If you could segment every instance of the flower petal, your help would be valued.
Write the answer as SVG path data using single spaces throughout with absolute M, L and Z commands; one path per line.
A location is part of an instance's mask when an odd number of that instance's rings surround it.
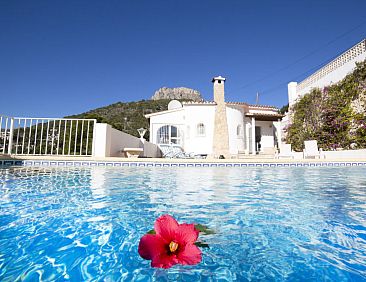
M 141 257 L 145 259 L 150 260 L 161 253 L 165 252 L 166 253 L 164 241 L 159 235 L 145 234 L 140 240 L 138 248 L 138 251 Z
M 176 232 L 175 239 L 177 240 L 178 244 L 182 244 L 184 245 L 188 244 L 192 244 L 197 240 L 199 233 L 199 231 L 195 229 L 194 224 L 187 224 L 183 223 L 185 224 L 180 224 Z
M 185 246 L 184 250 L 177 255 L 178 263 L 185 265 L 191 265 L 198 264 L 202 259 L 201 250 L 196 246 L 192 244 L 189 244 Z
M 151 264 L 152 267 L 165 268 L 169 268 L 178 263 L 178 259 L 177 258 L 175 255 L 169 255 L 166 253 L 160 253 L 160 254 L 156 256 L 152 259 Z
M 167 214 L 163 215 L 157 219 L 154 225 L 154 228 L 156 232 L 156 234 L 160 235 L 166 242 L 170 243 L 175 237 L 176 230 L 178 229 L 179 225 L 177 221 L 171 216 Z

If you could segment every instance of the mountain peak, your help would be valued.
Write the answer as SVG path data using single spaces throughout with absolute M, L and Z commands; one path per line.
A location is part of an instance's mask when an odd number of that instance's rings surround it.
M 163 87 L 161 88 L 154 92 L 156 93 L 151 97 L 151 100 L 155 100 L 168 99 L 172 100 L 173 99 L 178 99 L 178 100 L 182 99 L 186 99 L 199 102 L 199 101 L 203 101 L 203 99 L 199 91 L 192 89 L 184 87 L 179 87 L 173 88 Z

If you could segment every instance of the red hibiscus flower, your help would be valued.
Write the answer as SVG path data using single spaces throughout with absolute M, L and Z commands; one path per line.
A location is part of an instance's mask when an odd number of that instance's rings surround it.
M 155 234 L 147 234 L 142 237 L 139 244 L 138 251 L 141 257 L 148 260 L 151 260 L 151 267 L 169 268 L 176 264 L 191 265 L 198 264 L 201 260 L 201 250 L 194 244 L 198 237 L 199 231 L 195 229 L 194 224 L 179 224 L 171 215 L 163 215 L 157 219 L 154 225 Z

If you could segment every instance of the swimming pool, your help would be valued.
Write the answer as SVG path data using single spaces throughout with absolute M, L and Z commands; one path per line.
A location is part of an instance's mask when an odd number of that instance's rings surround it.
M 0 281 L 65 281 L 103 280 L 108 281 L 195 281 L 199 280 L 242 281 L 329 281 L 366 280 L 366 172 L 365 167 L 307 167 L 267 168 L 204 167 L 198 168 L 181 167 L 118 168 L 100 167 L 78 168 L 51 168 L 9 167 L 0 169 Z M 200 264 L 192 266 L 178 265 L 166 270 L 151 268 L 150 262 L 142 259 L 138 254 L 137 249 L 140 238 L 153 227 L 156 218 L 165 213 L 173 215 L 179 222 L 198 223 L 204 224 L 214 230 L 215 234 L 201 236 L 210 248 L 202 248 L 203 258 Z

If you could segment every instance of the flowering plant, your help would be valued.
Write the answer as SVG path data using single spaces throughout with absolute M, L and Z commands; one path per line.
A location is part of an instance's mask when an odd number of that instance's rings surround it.
M 197 246 L 207 247 L 207 245 L 197 241 L 200 230 L 207 234 L 213 233 L 206 228 L 204 225 L 185 224 L 187 223 L 180 224 L 171 216 L 166 214 L 157 219 L 154 225 L 154 230 L 150 231 L 141 238 L 139 244 L 138 251 L 141 257 L 147 260 L 151 260 L 151 266 L 161 268 L 169 268 L 176 264 L 189 265 L 194 265 L 201 262 L 202 256 L 201 251 Z
M 285 143 L 292 143 L 292 148 L 296 151 L 302 151 L 305 140 L 318 140 L 318 145 L 324 150 L 332 150 L 338 148 L 350 149 L 359 148 L 366 148 L 366 126 L 364 126 L 366 119 L 366 60 L 356 63 L 356 68 L 348 75 L 336 83 L 327 86 L 322 90 L 314 88 L 308 93 L 299 98 L 290 108 L 292 124 L 288 127 Z

